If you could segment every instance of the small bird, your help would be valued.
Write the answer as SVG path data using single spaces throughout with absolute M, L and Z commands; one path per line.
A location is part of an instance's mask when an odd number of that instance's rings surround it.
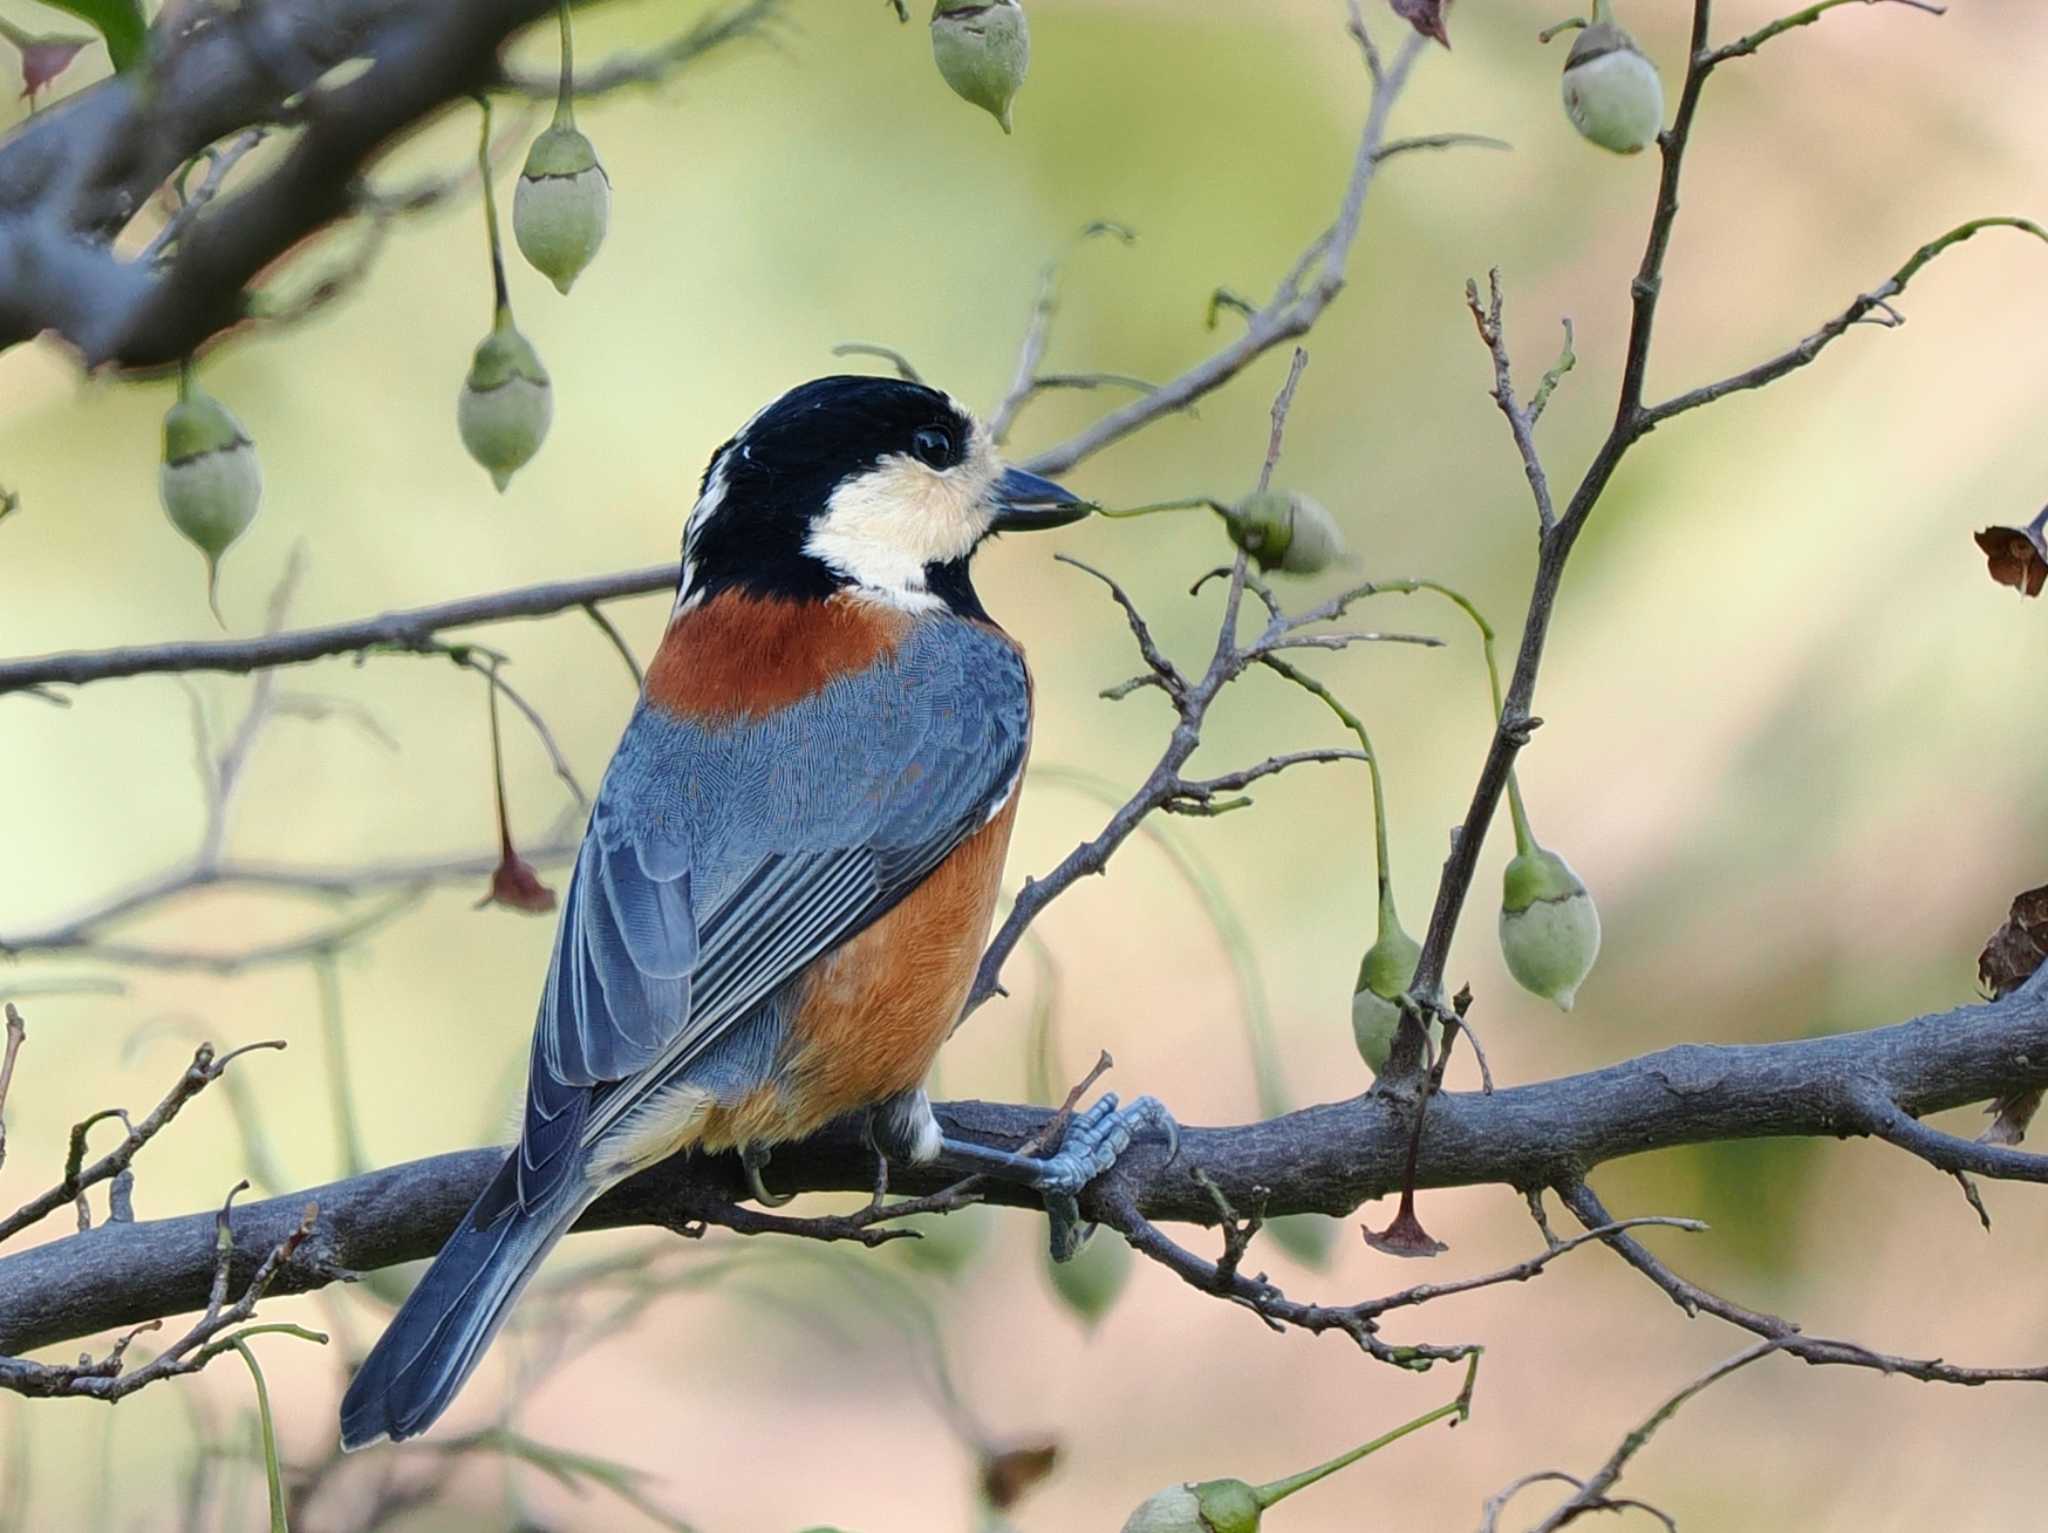
M 608 768 L 568 886 L 533 1037 L 521 1138 L 355 1374 L 340 1410 L 344 1448 L 420 1434 L 451 1404 L 547 1252 L 607 1187 L 681 1150 L 738 1151 L 758 1197 L 767 1150 L 863 1109 L 879 1155 L 1011 1178 L 1045 1194 L 1058 1255 L 1075 1248 L 1076 1195 L 1146 1128 L 1175 1133 L 1158 1102 L 1104 1097 L 1074 1119 L 1057 1153 L 1041 1159 L 945 1137 L 922 1087 L 936 1052 L 959 1018 L 990 928 L 1030 740 L 1032 693 L 1022 652 L 983 609 L 968 575 L 971 556 L 992 533 L 1067 525 L 1091 508 L 1052 482 L 1000 464 L 988 431 L 946 393 L 889 378 L 833 376 L 800 385 L 758 413 L 713 455 L 684 531 L 678 599 L 637 706 Z

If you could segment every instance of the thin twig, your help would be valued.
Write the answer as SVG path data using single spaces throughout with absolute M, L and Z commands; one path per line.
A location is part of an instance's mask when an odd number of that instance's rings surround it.
M 675 589 L 677 574 L 673 563 L 575 580 L 546 583 L 348 622 L 249 638 L 137 646 L 0 661 L 0 694 L 51 684 L 81 685 L 111 678 L 170 673 L 215 672 L 238 674 L 372 650 L 419 652 L 432 649 L 437 636 L 450 629 L 544 616 L 596 603 Z
M 1389 116 L 1427 42 L 1418 35 L 1407 38 L 1388 67 L 1374 69 L 1372 95 L 1365 124 L 1332 227 L 1311 242 L 1267 303 L 1248 316 L 1245 330 L 1235 340 L 1142 398 L 1108 414 L 1075 436 L 1027 460 L 1023 466 L 1036 473 L 1059 473 L 1166 414 L 1177 411 L 1230 380 L 1266 351 L 1308 333 L 1344 286 L 1346 268 L 1363 219 L 1369 189 L 1380 164 Z M 1320 269 L 1310 282 L 1307 271 L 1320 262 Z
M 159 261 L 170 246 L 184 235 L 203 207 L 217 196 L 225 179 L 242 159 L 267 137 L 267 129 L 259 126 L 246 129 L 224 145 L 201 151 L 208 164 L 207 174 L 139 253 L 136 260 L 143 264 Z
M 620 630 L 595 602 L 584 604 L 582 609 L 590 620 L 610 641 L 631 675 L 636 691 L 644 686 L 644 672 L 633 651 Z
M 18 1054 L 25 1041 L 25 1024 L 17 1007 L 10 1001 L 4 1006 L 5 1026 L 5 1044 L 4 1055 L 0 1055 L 0 1166 L 4 1166 L 6 1148 L 5 1107 L 12 1081 Z
M 1468 280 L 1465 287 L 1466 301 L 1481 339 L 1492 356 L 1494 371 L 1493 397 L 1509 426 L 1535 501 L 1541 530 L 1547 534 L 1556 522 L 1548 480 L 1532 435 L 1537 404 L 1526 410 L 1517 402 L 1512 383 L 1510 358 L 1503 331 L 1503 293 L 1500 269 L 1496 267 L 1489 271 L 1489 301 L 1482 307 L 1476 282 Z M 1554 388 L 1554 377 L 1545 381 Z M 1549 388 L 1542 391 L 1547 400 Z
M 1685 1403 L 1721 1379 L 1784 1347 L 1784 1341 L 1764 1340 L 1716 1365 L 1665 1400 L 1657 1409 L 1627 1434 L 1611 1456 L 1572 1495 L 1536 1526 L 1532 1533 L 1553 1533 L 1587 1513 L 1614 1509 L 1620 1505 L 1606 1494 L 1619 1479 L 1628 1462 L 1663 1424 L 1670 1420 Z M 1660 1517 L 1668 1527 L 1676 1527 L 1671 1519 L 1640 1502 L 1629 1503 Z
M 750 37 L 770 35 L 770 25 L 781 19 L 785 0 L 747 0 L 729 10 L 706 18 L 666 42 L 647 49 L 621 52 L 590 67 L 578 66 L 573 83 L 575 97 L 580 101 L 628 89 L 657 87 L 668 82 L 682 69 L 724 44 Z M 554 101 L 560 87 L 559 74 L 551 70 L 543 72 L 508 72 L 500 88 L 538 100 Z
M 137 1153 L 180 1112 L 186 1103 L 219 1078 L 228 1065 L 239 1056 L 256 1049 L 284 1049 L 284 1040 L 272 1040 L 243 1046 L 217 1058 L 210 1044 L 200 1044 L 190 1065 L 162 1101 L 141 1122 L 130 1125 L 123 1141 L 88 1167 L 80 1168 L 86 1127 L 108 1116 L 120 1115 L 118 1108 L 94 1115 L 73 1131 L 72 1154 L 64 1180 L 8 1215 L 0 1218 L 0 1244 L 78 1197 L 85 1189 L 110 1179 L 127 1169 Z
M 1262 494 L 1268 490 L 1282 451 L 1285 425 L 1300 379 L 1308 361 L 1306 348 L 1295 346 L 1288 372 L 1270 410 L 1271 428 L 1268 449 L 1257 481 L 1257 491 Z
M 1953 1364 L 1939 1358 L 1921 1359 L 1883 1353 L 1857 1343 L 1805 1335 L 1797 1324 L 1779 1316 L 1746 1308 L 1682 1277 L 1625 1232 L 1603 1238 L 1627 1261 L 1691 1317 L 1703 1312 L 1757 1335 L 1780 1343 L 1786 1351 L 1810 1364 L 1859 1367 L 1935 1383 L 1970 1386 L 2005 1382 L 2048 1383 L 2048 1366 L 1976 1367 Z M 1567 1179 L 1557 1185 L 1558 1196 L 1582 1224 L 1592 1226 L 1611 1224 L 1613 1218 L 1584 1179 Z

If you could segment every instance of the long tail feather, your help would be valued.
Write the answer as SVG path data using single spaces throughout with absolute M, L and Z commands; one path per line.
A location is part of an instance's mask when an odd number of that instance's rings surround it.
M 527 1282 L 594 1194 L 575 1177 L 533 1208 L 521 1208 L 507 1183 L 516 1177 L 516 1163 L 509 1158 L 396 1314 L 350 1384 L 341 1407 L 342 1446 L 351 1451 L 387 1438 L 400 1441 L 424 1431 L 442 1414 L 480 1360 Z M 513 1204 L 492 1223 L 478 1225 L 477 1210 Z

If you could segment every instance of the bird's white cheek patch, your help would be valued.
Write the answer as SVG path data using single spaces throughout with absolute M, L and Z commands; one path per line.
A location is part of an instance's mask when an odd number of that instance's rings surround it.
M 925 590 L 925 570 L 929 565 L 950 563 L 968 556 L 987 531 L 990 518 L 988 495 L 990 476 L 977 461 L 941 473 L 904 457 L 891 457 L 872 470 L 837 487 L 806 541 L 806 551 L 862 586 L 910 608 L 934 605 L 939 601 Z

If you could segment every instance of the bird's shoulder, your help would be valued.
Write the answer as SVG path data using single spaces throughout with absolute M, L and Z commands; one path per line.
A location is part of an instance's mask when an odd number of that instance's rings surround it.
M 644 692 L 648 705 L 671 717 L 713 725 L 760 719 L 804 701 L 841 677 L 860 673 L 895 655 L 913 624 L 909 614 L 840 597 L 821 600 L 788 600 L 731 590 L 684 608 L 672 621 L 649 668 Z
M 944 613 L 914 613 L 845 592 L 820 600 L 789 600 L 728 590 L 687 608 L 674 618 L 647 672 L 645 698 L 648 708 L 668 718 L 714 729 L 755 724 L 820 697 L 835 685 L 871 676 L 884 682 L 943 675 L 976 680 L 995 690 L 1029 686 L 1019 646 L 995 624 Z

